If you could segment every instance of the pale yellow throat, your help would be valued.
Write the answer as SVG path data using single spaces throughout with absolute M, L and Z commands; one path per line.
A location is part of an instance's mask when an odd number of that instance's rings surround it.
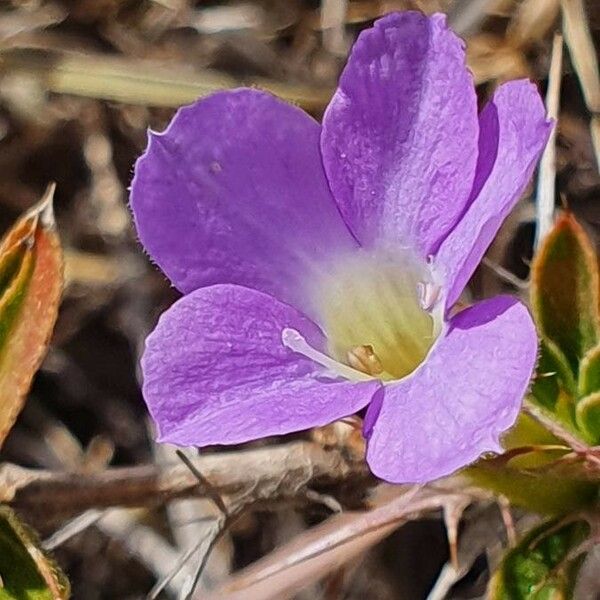
M 440 333 L 443 321 L 442 309 L 437 287 L 426 263 L 418 259 L 409 250 L 390 253 L 361 251 L 338 262 L 320 278 L 314 292 L 321 326 L 328 339 L 328 355 L 336 361 L 368 375 L 385 380 L 401 379 L 415 370 L 424 359 Z

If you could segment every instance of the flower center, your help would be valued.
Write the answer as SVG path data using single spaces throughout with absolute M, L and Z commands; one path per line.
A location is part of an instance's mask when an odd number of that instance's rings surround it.
M 414 256 L 412 252 L 405 250 L 392 256 L 385 253 L 362 251 L 337 263 L 319 282 L 316 294 L 321 326 L 328 339 L 328 353 L 332 358 L 357 370 L 384 380 L 399 379 L 411 373 L 423 360 L 440 332 L 442 321 L 442 304 L 439 300 L 439 288 L 435 284 L 428 265 Z

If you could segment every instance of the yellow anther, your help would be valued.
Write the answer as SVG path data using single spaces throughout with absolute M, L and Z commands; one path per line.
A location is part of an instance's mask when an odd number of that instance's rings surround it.
M 375 376 L 383 374 L 383 367 L 379 358 L 375 352 L 372 346 L 367 344 L 354 347 L 347 354 L 348 364 L 355 369 L 369 375 Z

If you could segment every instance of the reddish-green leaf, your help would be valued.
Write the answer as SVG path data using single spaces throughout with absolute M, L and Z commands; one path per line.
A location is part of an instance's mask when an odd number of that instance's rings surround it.
M 565 213 L 558 220 L 553 229 L 545 239 L 533 262 L 531 296 L 532 310 L 542 337 L 552 340 L 566 356 L 574 372 L 577 372 L 578 361 L 600 341 L 599 289 L 599 278 L 596 254 L 587 234 L 570 213 Z
M 0 445 L 2 444 L 22 407 L 33 377 L 44 357 L 57 315 L 63 280 L 62 254 L 53 218 L 52 206 L 53 186 L 48 189 L 41 201 L 18 221 L 0 243 Z
M 0 600 L 60 600 L 67 599 L 70 594 L 69 583 L 52 559 L 47 556 L 40 547 L 37 537 L 29 528 L 20 521 L 12 510 L 5 506 L 0 506 Z

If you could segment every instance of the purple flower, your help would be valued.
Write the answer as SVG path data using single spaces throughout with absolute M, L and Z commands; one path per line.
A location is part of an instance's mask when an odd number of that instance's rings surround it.
M 140 239 L 151 256 L 184 296 L 165 313 L 148 339 L 143 359 L 144 395 L 163 441 L 181 445 L 234 444 L 323 425 L 366 408 L 367 463 L 376 475 L 391 482 L 425 482 L 449 473 L 475 460 L 482 452 L 499 449 L 498 436 L 514 423 L 536 360 L 536 333 L 528 312 L 517 300 L 504 296 L 481 302 L 453 316 L 449 313 L 497 231 L 527 185 L 551 129 L 537 90 L 529 81 L 504 83 L 479 115 L 472 77 L 464 64 L 464 45 L 447 27 L 443 16 L 408 12 L 386 16 L 359 36 L 321 126 L 300 110 L 258 90 L 242 89 L 218 93 L 179 110 L 164 134 L 150 133 L 149 146 L 137 163 L 130 199 Z

